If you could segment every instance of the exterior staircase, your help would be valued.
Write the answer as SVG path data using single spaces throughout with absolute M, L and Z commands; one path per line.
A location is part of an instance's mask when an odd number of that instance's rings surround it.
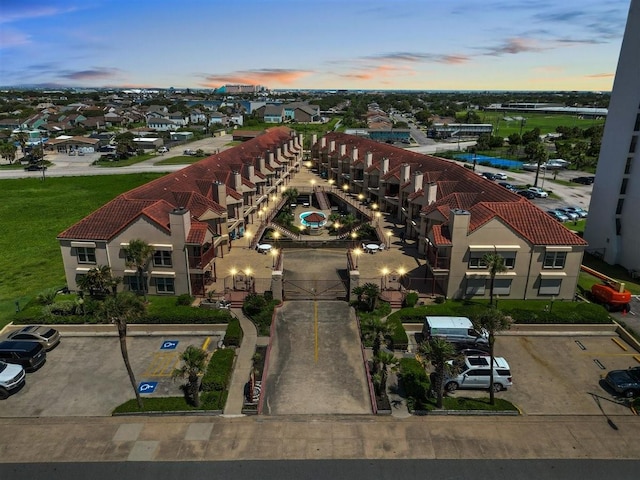
M 320 210 L 330 210 L 330 202 L 328 196 L 325 192 L 320 190 L 316 190 L 315 193 L 316 199 L 317 199 Z

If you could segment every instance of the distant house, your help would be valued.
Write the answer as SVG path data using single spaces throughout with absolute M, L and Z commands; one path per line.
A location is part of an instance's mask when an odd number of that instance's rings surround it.
M 275 105 L 271 104 L 265 106 L 262 112 L 263 118 L 264 123 L 284 123 L 284 107 L 279 104 Z M 259 109 L 259 111 L 263 109 Z
M 320 112 L 320 107 L 317 105 L 312 105 L 302 102 L 295 102 L 284 106 L 284 112 L 283 114 L 286 120 L 299 122 L 300 123 L 322 122 L 322 118 Z
M 183 112 L 177 111 L 179 112 L 174 112 L 167 115 L 167 118 L 172 121 L 177 125 L 182 126 L 187 126 L 189 123 L 189 116 L 182 113 Z
M 157 131 L 177 131 L 180 126 L 173 121 L 165 118 L 147 118 L 147 125 L 148 127 Z

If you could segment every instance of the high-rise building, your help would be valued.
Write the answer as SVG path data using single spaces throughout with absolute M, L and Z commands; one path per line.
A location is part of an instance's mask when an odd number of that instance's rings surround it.
M 640 76 L 640 0 L 632 0 L 622 44 L 604 132 L 585 234 L 585 238 L 589 244 L 588 250 L 602 256 L 607 263 L 621 265 L 633 272 L 640 274 Z

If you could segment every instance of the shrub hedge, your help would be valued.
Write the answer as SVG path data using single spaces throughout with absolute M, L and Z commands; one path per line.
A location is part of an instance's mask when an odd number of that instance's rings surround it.
M 232 318 L 229 322 L 227 326 L 224 341 L 225 346 L 230 347 L 239 347 L 241 344 L 243 336 L 243 331 L 240 324 L 239 320 L 236 318 Z
M 231 377 L 235 353 L 235 349 L 217 349 L 211 356 L 207 369 L 202 379 L 201 386 L 202 393 L 201 398 L 201 408 L 207 410 L 216 410 L 223 409 L 225 404 L 228 393 L 228 389 Z
M 428 393 L 431 387 L 429 378 L 423 366 L 415 358 L 400 358 L 399 368 L 400 380 L 404 389 L 407 398 L 414 409 L 424 409 L 428 401 Z

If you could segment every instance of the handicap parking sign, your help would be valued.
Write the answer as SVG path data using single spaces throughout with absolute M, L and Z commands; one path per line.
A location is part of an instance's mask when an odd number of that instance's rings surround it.
M 138 392 L 142 394 L 149 394 L 154 393 L 158 383 L 158 382 L 153 381 L 155 382 L 140 382 L 138 389 Z
M 179 342 L 178 340 L 164 340 L 160 348 L 162 350 L 175 350 Z

